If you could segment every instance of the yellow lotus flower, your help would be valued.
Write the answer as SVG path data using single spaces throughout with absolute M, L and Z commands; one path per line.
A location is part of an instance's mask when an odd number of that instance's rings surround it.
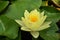
M 51 22 L 45 22 L 45 21 L 47 17 L 47 15 L 44 15 L 44 12 L 40 13 L 35 9 L 36 10 L 31 11 L 30 13 L 26 10 L 25 9 L 24 17 L 22 17 L 22 20 L 15 20 L 20 26 L 21 24 L 21 30 L 28 31 L 29 31 L 34 38 L 38 38 L 39 34 L 39 31 L 46 29 L 49 27 L 50 27 Z

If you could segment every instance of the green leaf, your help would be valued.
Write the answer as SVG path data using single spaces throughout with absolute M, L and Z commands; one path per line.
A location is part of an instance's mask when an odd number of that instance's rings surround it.
M 5 40 L 21 40 L 21 30 L 19 30 L 18 33 L 18 37 L 14 39 L 11 39 L 7 37 L 6 36 Z
M 7 11 L 5 15 L 10 18 L 13 19 L 21 19 L 21 18 L 23 15 L 25 10 L 30 10 L 28 11 L 35 9 L 37 9 L 41 6 L 42 0 L 37 0 L 39 1 L 35 0 L 21 0 L 16 2 L 15 2 L 11 5 L 10 6 Z
M 8 1 L 0 1 L 0 12 L 6 8 L 9 3 Z
M 41 10 L 45 11 L 45 14 L 49 17 L 46 19 L 52 21 L 56 22 L 60 20 L 60 11 L 52 7 L 48 6 L 44 6 L 40 8 L 42 9 Z
M 40 36 L 45 40 L 59 40 L 58 34 L 55 32 L 59 29 L 58 28 L 56 24 L 56 21 L 57 23 L 59 19 L 60 21 L 60 11 L 59 11 L 52 7 L 44 7 L 46 6 L 40 8 L 47 13 L 45 13 L 47 16 L 47 20 L 45 21 L 52 21 L 51 26 L 50 24 L 51 27 L 45 30 L 41 31 L 40 32 Z
M 58 34 L 56 32 L 57 28 L 56 24 L 52 23 L 50 28 L 46 29 L 47 30 L 40 31 L 40 36 L 45 40 L 59 40 Z
M 15 39 L 18 35 L 18 27 L 17 23 L 13 20 L 8 18 L 5 16 L 0 16 L 0 26 L 1 24 L 0 29 L 0 35 L 3 35 L 8 37 L 12 39 Z

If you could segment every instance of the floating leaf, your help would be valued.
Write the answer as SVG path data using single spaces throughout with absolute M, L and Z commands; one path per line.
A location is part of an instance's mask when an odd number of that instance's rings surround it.
M 40 36 L 45 40 L 59 40 L 58 35 L 56 32 L 58 29 L 57 24 L 56 26 L 56 22 L 60 19 L 60 11 L 59 11 L 52 7 L 42 7 L 41 9 L 45 11 L 47 16 L 48 16 L 46 21 L 52 21 L 51 26 L 51 27 L 47 29 L 40 32 Z
M 9 3 L 8 1 L 0 1 L 0 12 L 6 8 Z
M 8 18 L 5 16 L 0 16 L 0 26 L 1 24 L 0 29 L 0 35 L 3 35 L 13 39 L 17 37 L 18 33 L 18 27 L 17 23 L 13 20 Z
M 25 10 L 30 10 L 28 11 L 35 9 L 37 9 L 41 6 L 42 0 L 37 0 L 39 1 L 35 0 L 22 0 L 15 2 L 11 5 L 10 6 L 7 11 L 5 15 L 10 18 L 13 19 L 20 19 L 22 17 Z

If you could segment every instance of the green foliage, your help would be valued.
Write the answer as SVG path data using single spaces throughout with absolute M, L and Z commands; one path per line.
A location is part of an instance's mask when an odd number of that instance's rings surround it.
M 30 10 L 36 9 L 40 9 L 40 11 L 44 11 L 47 16 L 48 16 L 46 21 L 52 21 L 51 26 L 51 27 L 45 30 L 40 31 L 40 36 L 45 40 L 59 40 L 58 34 L 55 32 L 59 29 L 58 28 L 56 24 L 56 21 L 57 23 L 59 19 L 60 21 L 60 11 L 53 7 L 49 6 L 45 6 L 45 3 L 43 1 L 47 2 L 46 1 L 46 0 L 41 1 L 43 0 L 9 0 L 11 1 L 7 0 L 1 0 L 0 2 L 0 15 L 1 13 L 0 18 L 0 36 L 1 34 L 0 38 L 2 38 L 0 40 L 21 40 L 21 30 L 20 32 L 19 29 L 19 25 L 13 20 L 17 19 L 21 19 L 22 16 L 24 16 L 24 11 L 27 10 L 32 11 Z M 9 1 L 11 3 L 9 6 Z M 5 38 L 1 36 L 3 36 L 7 37 Z M 4 12 L 4 14 L 2 13 L 1 12 Z M 20 33 L 17 32 L 19 31 Z M 34 40 L 35 40 L 35 39 L 31 39 Z M 3 11 L 4 9 L 5 11 Z M 42 7 L 42 5 L 43 5 L 43 6 Z M 8 7 L 7 8 L 7 6 L 8 6 Z M 6 10 L 5 9 L 6 7 Z M 19 35 L 19 36 L 18 37 L 18 35 Z M 36 40 L 37 40 L 38 39 L 36 39 Z
M 0 12 L 6 8 L 9 3 L 8 1 L 0 1 Z
M 0 29 L 0 35 L 3 35 L 13 39 L 17 37 L 18 33 L 18 27 L 17 23 L 13 20 L 8 18 L 9 17 L 4 16 L 0 16 L 0 27 L 1 31 Z
M 57 24 L 56 26 L 56 22 L 58 22 L 60 18 L 60 11 L 56 10 L 55 8 L 51 7 L 48 6 L 47 8 L 46 6 L 44 7 L 40 8 L 46 12 L 45 14 L 48 16 L 47 21 L 52 21 L 51 26 L 51 27 L 46 30 L 41 31 L 40 34 L 41 37 L 46 40 L 59 40 L 58 35 L 56 32 L 58 29 Z
M 10 18 L 13 19 L 20 19 L 22 17 L 25 10 L 29 10 L 29 11 L 34 9 L 38 9 L 41 5 L 42 1 L 40 0 L 36 1 L 38 0 L 22 0 L 20 1 L 15 2 L 11 5 L 10 5 L 5 15 Z

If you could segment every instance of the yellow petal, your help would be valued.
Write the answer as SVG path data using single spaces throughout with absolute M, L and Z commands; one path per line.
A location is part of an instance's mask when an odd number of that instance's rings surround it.
M 28 27 L 33 31 L 35 31 L 39 29 L 40 25 L 39 23 L 34 23 L 30 25 L 32 26 Z
M 44 16 L 44 10 L 41 14 L 41 16 Z
M 15 20 L 19 25 L 24 26 L 24 23 L 20 20 Z
M 27 19 L 26 18 L 25 20 L 23 16 L 22 19 L 23 22 L 26 26 L 30 24 L 29 23 Z
M 31 34 L 34 38 L 38 38 L 39 36 L 39 32 L 34 31 L 29 33 L 31 33 Z
M 26 10 L 25 9 L 24 16 L 26 18 L 28 18 L 29 14 L 30 13 Z
M 40 17 L 40 13 L 35 9 L 34 11 L 33 9 L 30 13 L 30 15 L 37 15 L 35 16 Z
M 28 31 L 32 31 L 26 27 L 21 27 L 21 30 Z
M 22 26 L 21 29 L 22 30 L 27 31 L 31 31 L 31 30 L 27 28 L 25 24 L 20 20 L 15 20 L 18 24 Z
M 42 17 L 40 21 L 40 25 L 42 25 L 46 19 L 48 17 L 46 15 Z
M 49 28 L 51 23 L 52 22 L 47 22 L 43 23 L 40 27 L 39 30 L 43 30 Z

